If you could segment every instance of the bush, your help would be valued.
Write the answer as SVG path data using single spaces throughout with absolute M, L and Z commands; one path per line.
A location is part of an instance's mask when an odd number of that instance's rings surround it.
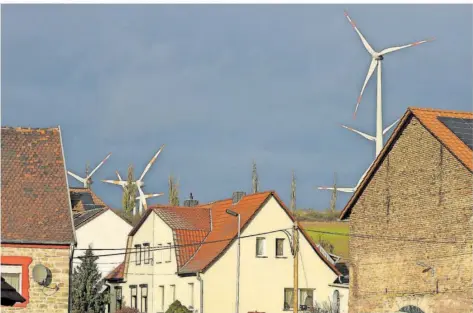
M 128 307 L 124 307 L 121 309 L 116 311 L 116 313 L 139 313 L 139 311 L 135 308 Z
M 167 311 L 164 313 L 191 313 L 191 312 L 188 308 L 181 304 L 179 300 L 176 300 L 175 302 L 171 304 Z

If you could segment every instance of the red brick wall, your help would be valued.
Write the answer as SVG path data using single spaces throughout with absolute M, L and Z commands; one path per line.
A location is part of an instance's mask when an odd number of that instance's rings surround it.
M 406 305 L 416 305 L 426 313 L 463 312 L 473 312 L 473 272 L 472 243 L 473 175 L 413 117 L 382 163 L 353 209 L 350 218 L 350 283 L 349 312 L 394 312 Z M 382 240 L 380 236 L 392 238 L 425 238 L 435 242 L 396 240 Z M 436 269 L 433 276 L 431 270 L 423 273 L 425 267 L 415 264 L 421 262 Z M 370 239 L 354 236 L 354 234 L 369 234 L 379 238 Z M 439 241 L 455 241 L 456 243 L 439 243 Z

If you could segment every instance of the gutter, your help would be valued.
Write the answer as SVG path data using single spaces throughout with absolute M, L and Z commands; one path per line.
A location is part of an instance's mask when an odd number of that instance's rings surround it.
M 75 245 L 71 243 L 70 245 L 69 264 L 69 279 L 68 298 L 68 313 L 71 313 L 72 311 L 72 296 L 71 292 L 72 288 L 72 281 L 73 265 L 74 251 L 74 247 Z
M 203 313 L 204 291 L 204 284 L 203 280 L 201 276 L 201 272 L 197 272 L 197 279 L 200 283 L 200 313 Z

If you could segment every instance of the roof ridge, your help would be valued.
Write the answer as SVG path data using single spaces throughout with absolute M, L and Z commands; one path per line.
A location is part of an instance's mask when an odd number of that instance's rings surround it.
M 59 128 L 58 126 L 50 127 L 31 127 L 13 126 L 1 126 L 1 129 L 6 130 L 12 130 L 29 131 L 33 131 L 50 130 L 59 130 Z
M 413 107 L 408 107 L 408 110 L 413 111 L 417 111 L 436 112 L 440 112 L 458 114 L 471 114 L 473 119 L 473 112 L 456 110 L 448 110 L 432 108 Z
M 197 206 L 195 207 L 204 207 L 206 206 L 213 205 L 220 202 L 229 201 L 233 199 L 231 198 L 224 198 L 226 199 L 216 200 L 211 202 L 200 204 Z M 254 193 L 246 194 L 242 199 L 259 195 L 273 193 L 276 191 L 274 190 L 265 190 L 267 191 L 263 191 Z

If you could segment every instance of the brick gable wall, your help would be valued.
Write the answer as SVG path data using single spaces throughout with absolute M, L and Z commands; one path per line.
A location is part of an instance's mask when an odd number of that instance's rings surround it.
M 387 155 L 353 209 L 350 219 L 350 293 L 349 304 L 351 313 L 366 312 L 394 312 L 407 305 L 416 305 L 426 313 L 460 312 L 473 312 L 473 264 L 472 253 L 473 223 L 472 214 L 473 202 L 472 191 L 473 175 L 419 123 L 414 116 L 410 121 Z M 376 236 L 412 238 L 427 238 L 434 241 L 457 240 L 456 244 L 445 244 L 410 241 L 371 239 L 357 237 L 352 234 L 370 234 Z M 423 273 L 424 267 L 415 264 L 420 262 L 435 268 L 435 276 L 431 270 Z

